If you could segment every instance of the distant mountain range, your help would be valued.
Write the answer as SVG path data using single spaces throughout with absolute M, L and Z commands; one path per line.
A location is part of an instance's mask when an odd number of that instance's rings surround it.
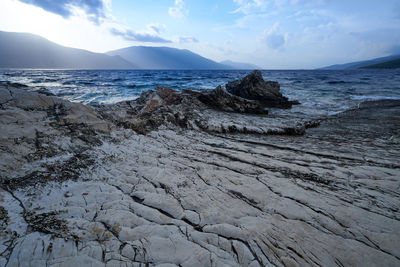
M 198 70 L 203 69 L 213 69 L 217 70 L 224 69 L 233 69 L 233 67 L 219 63 L 203 57 L 188 50 L 177 49 L 168 47 L 131 46 L 133 47 L 129 47 L 108 52 L 105 54 L 112 56 L 120 56 L 126 60 L 135 64 L 140 69 L 180 69 L 184 70 L 189 69 L 194 69 Z
M 166 47 L 156 47 L 134 46 L 108 52 L 109 53 L 95 53 L 85 50 L 67 47 L 59 45 L 37 35 L 26 33 L 20 33 L 0 31 L 0 68 L 13 68 L 68 69 L 183 69 L 197 70 L 204 69 L 210 70 L 233 69 L 254 69 L 259 67 L 250 64 L 227 61 L 219 63 L 203 57 L 188 50 L 177 49 Z
M 248 70 L 261 69 L 261 68 L 253 64 L 244 63 L 229 61 L 231 60 L 226 60 L 219 63 L 225 65 L 226 65 L 231 67 L 235 69 L 246 70 Z
M 0 31 L 0 68 L 67 69 L 160 69 L 203 70 L 261 69 L 256 65 L 225 60 L 219 63 L 201 56 L 188 50 L 165 47 L 133 46 L 104 53 L 96 53 L 85 50 L 67 47 L 59 45 L 37 35 L 26 33 L 20 33 Z M 370 69 L 378 68 L 391 69 L 400 69 L 400 55 L 393 55 L 389 56 L 368 60 L 328 66 L 320 69 L 327 70 Z
M 343 64 L 339 64 L 328 66 L 320 69 L 327 70 L 340 70 L 361 69 L 368 69 L 381 68 L 385 69 L 387 68 L 391 69 L 400 68 L 400 55 L 392 55 L 390 56 L 377 58 L 369 60 L 354 62 Z
M 66 47 L 53 43 L 46 39 L 36 35 L 26 33 L 0 32 L 0 68 L 43 68 L 66 69 L 125 69 L 134 68 L 131 63 L 118 56 L 111 56 L 100 53 L 95 53 L 85 50 Z
M 397 59 L 386 61 L 379 63 L 362 67 L 364 69 L 400 69 L 400 55 Z

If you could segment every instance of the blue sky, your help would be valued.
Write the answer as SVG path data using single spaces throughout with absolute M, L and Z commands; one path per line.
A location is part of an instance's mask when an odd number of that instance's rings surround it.
M 103 52 L 133 45 L 164 46 L 188 49 L 217 61 L 229 60 L 252 63 L 264 68 L 273 69 L 314 68 L 326 65 L 372 58 L 396 53 L 400 54 L 400 0 L 394 0 L 214 0 L 22 0 L 0 0 L 0 30 L 35 33 L 60 44 L 99 52 Z

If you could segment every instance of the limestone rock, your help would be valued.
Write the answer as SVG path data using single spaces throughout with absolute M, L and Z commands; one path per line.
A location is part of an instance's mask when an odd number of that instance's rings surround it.
M 0 87 L 0 266 L 398 266 L 400 262 L 400 199 L 398 191 L 400 184 L 400 124 L 400 103 L 372 104 L 321 120 L 319 125 L 307 123 L 293 117 L 235 113 L 213 110 L 198 99 L 199 93 L 186 91 L 181 94 L 167 89 L 145 93 L 141 99 L 91 108 L 19 87 Z M 137 135 L 138 129 L 129 126 L 137 120 L 147 120 L 160 124 Z M 302 135 L 289 135 L 295 129 L 302 131 Z M 159 100 L 146 111 L 150 100 Z M 28 96 L 33 99 L 25 103 L 19 100 Z

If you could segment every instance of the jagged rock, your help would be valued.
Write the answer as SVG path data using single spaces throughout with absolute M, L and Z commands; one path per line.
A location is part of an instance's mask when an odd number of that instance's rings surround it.
M 200 101 L 209 106 L 218 110 L 226 111 L 230 112 L 249 113 L 262 114 L 266 114 L 269 112 L 262 106 L 261 106 L 259 102 L 251 100 L 247 100 L 237 96 L 231 94 L 225 90 L 222 86 L 219 86 L 215 89 L 204 92 L 202 92 L 198 97 Z
M 156 89 L 157 94 L 159 95 L 162 100 L 163 98 L 164 104 L 165 105 L 176 105 L 182 102 L 182 97 L 179 92 L 169 88 L 160 86 L 157 86 Z
M 146 134 L 158 128 L 162 125 L 174 125 L 189 129 L 202 130 L 209 132 L 222 133 L 237 133 L 271 135 L 302 135 L 310 122 L 306 121 L 301 121 L 291 118 L 265 118 L 268 112 L 258 101 L 248 100 L 230 94 L 222 87 L 220 86 L 213 90 L 198 92 L 190 90 L 184 90 L 180 92 L 164 87 L 157 87 L 157 91 L 149 91 L 142 93 L 138 99 L 132 101 L 128 101 L 106 106 L 101 106 L 97 109 L 104 117 L 114 121 L 117 125 L 132 129 L 141 134 Z M 243 117 L 241 113 L 247 113 L 249 117 Z
M 179 92 L 169 88 L 160 86 L 157 86 L 155 91 L 150 90 L 142 93 L 140 97 L 136 100 L 129 103 L 135 103 L 136 107 L 136 114 L 141 114 L 151 112 L 161 107 L 180 104 L 182 100 L 182 96 Z
M 268 107 L 289 108 L 294 104 L 299 104 L 299 101 L 290 101 L 280 93 L 280 86 L 278 82 L 272 81 L 264 81 L 261 71 L 255 70 L 241 80 L 230 82 L 226 84 L 226 90 L 232 94 L 246 99 L 259 101 L 264 107 Z

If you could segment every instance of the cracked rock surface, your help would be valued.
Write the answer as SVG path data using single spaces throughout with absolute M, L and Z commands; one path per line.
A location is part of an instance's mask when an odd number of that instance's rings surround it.
M 198 101 L 193 92 L 179 94 L 162 88 L 148 92 L 137 100 L 92 108 L 14 85 L 1 85 L 0 93 L 0 266 L 400 266 L 400 102 L 385 101 L 377 105 L 371 104 L 322 120 L 319 126 L 297 118 L 241 114 L 213 110 Z

